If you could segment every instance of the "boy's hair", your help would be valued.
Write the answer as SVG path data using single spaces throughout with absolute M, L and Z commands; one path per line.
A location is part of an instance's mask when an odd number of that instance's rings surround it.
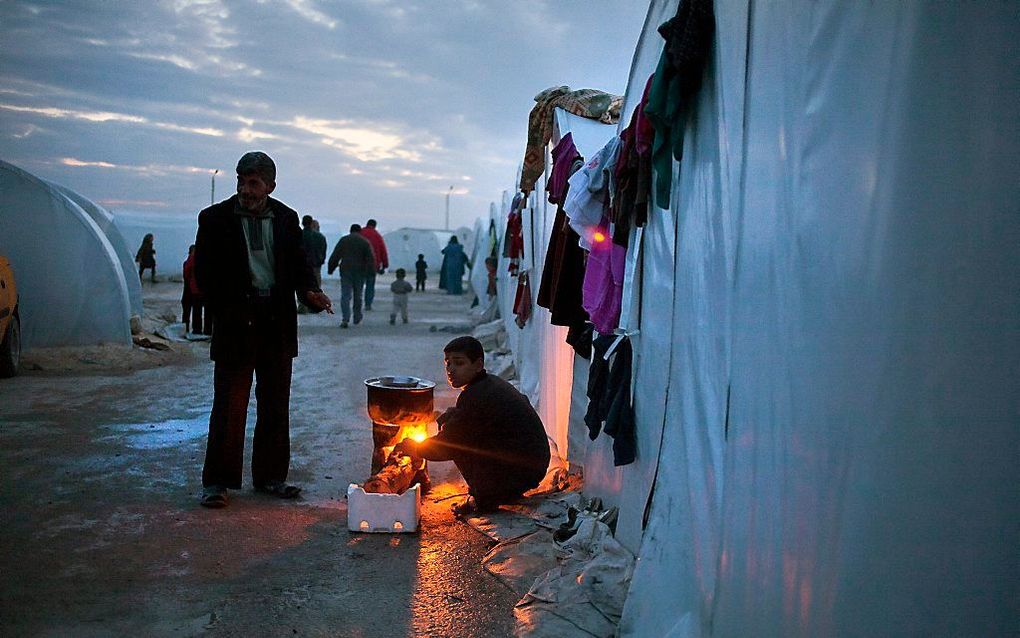
M 402 279 L 405 278 L 406 274 L 406 270 L 403 268 L 398 268 L 395 272 L 395 274 L 398 279 Z
M 418 259 L 422 259 L 424 258 L 424 254 L 418 254 Z
M 461 336 L 450 341 L 444 348 L 444 353 L 454 353 L 463 354 L 467 356 L 469 360 L 473 362 L 484 357 L 484 351 L 480 341 L 471 336 Z

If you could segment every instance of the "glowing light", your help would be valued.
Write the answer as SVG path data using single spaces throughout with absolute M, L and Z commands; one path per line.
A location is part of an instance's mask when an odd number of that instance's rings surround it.
M 403 528 L 403 523 L 399 521 L 395 521 L 393 524 L 392 529 L 395 531 L 401 531 Z
M 605 236 L 602 232 L 596 231 L 593 236 L 593 240 L 596 242 L 600 243 L 604 241 L 605 241 L 606 237 Z
M 420 431 L 412 434 L 410 438 L 411 438 L 417 442 L 423 441 L 426 437 L 426 433 Z
M 359 528 L 363 531 L 367 531 L 369 528 L 369 522 L 366 520 L 362 520 L 359 525 Z

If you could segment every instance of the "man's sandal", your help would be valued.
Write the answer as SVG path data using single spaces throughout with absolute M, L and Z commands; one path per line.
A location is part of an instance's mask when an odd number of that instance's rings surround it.
M 283 499 L 292 499 L 297 497 L 301 492 L 301 488 L 297 486 L 278 481 L 273 481 L 260 486 L 255 486 L 255 491 L 262 493 L 271 495 Z

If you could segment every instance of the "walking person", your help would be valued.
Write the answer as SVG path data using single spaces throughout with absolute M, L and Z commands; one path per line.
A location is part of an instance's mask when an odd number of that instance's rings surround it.
M 145 281 L 143 274 L 146 269 L 151 269 L 150 278 L 151 276 L 151 283 L 155 284 L 155 272 L 156 264 L 155 257 L 156 251 L 154 248 L 154 235 L 150 233 L 144 236 L 142 243 L 136 254 L 135 260 L 139 267 L 139 277 L 141 281 Z
M 203 324 L 203 314 L 204 300 L 194 272 L 195 252 L 196 245 L 192 244 L 189 248 L 189 254 L 182 267 L 184 282 L 182 296 L 182 320 L 187 331 L 190 324 L 190 331 L 194 334 L 212 335 L 212 312 L 205 311 L 205 320 Z
M 402 268 L 398 268 L 395 272 L 396 280 L 392 282 L 390 287 L 393 298 L 393 309 L 390 316 L 390 324 L 394 325 L 398 311 L 402 318 L 404 324 L 408 323 L 408 295 L 413 289 L 410 283 L 405 280 L 406 276 L 406 270 Z
M 370 242 L 360 234 L 361 226 L 357 224 L 352 224 L 348 235 L 343 236 L 336 244 L 328 260 L 328 273 L 332 274 L 334 270 L 339 269 L 341 284 L 341 328 L 347 329 L 352 316 L 351 303 L 353 299 L 353 321 L 356 326 L 362 321 L 362 298 L 365 281 L 368 275 L 375 272 L 375 259 Z
M 377 223 L 375 219 L 369 219 L 364 228 L 360 231 L 362 236 L 366 238 L 372 246 L 375 262 L 373 270 L 366 276 L 365 287 L 365 309 L 371 311 L 375 293 L 375 280 L 377 274 L 383 274 L 389 266 L 387 249 L 384 239 L 376 229 Z
M 330 299 L 318 289 L 303 250 L 297 212 L 269 196 L 275 190 L 276 168 L 272 159 L 264 152 L 250 152 L 241 157 L 237 165 L 237 194 L 199 213 L 194 267 L 199 285 L 214 313 L 216 324 L 210 351 L 214 367 L 214 394 L 203 474 L 202 506 L 218 508 L 227 506 L 227 490 L 241 488 L 246 419 L 253 374 L 256 382 L 257 418 L 254 433 L 251 467 L 254 490 L 281 498 L 295 498 L 301 488 L 287 483 L 290 457 L 289 404 L 293 358 L 297 356 L 297 322 L 294 294 L 313 310 L 332 312 Z
M 458 295 L 463 294 L 463 278 L 466 267 L 470 267 L 469 261 L 456 235 L 450 238 L 447 246 L 442 249 L 445 268 L 443 276 L 447 293 Z
M 424 254 L 419 254 L 416 263 L 415 261 L 416 277 L 415 291 L 425 291 L 425 283 L 427 279 L 427 273 L 428 265 L 424 258 Z
M 302 242 L 307 259 L 315 277 L 316 284 L 321 290 L 321 268 L 326 259 L 327 243 L 325 238 L 318 229 L 318 224 L 309 214 L 302 217 Z M 308 311 L 307 307 L 299 301 L 298 312 L 303 314 Z

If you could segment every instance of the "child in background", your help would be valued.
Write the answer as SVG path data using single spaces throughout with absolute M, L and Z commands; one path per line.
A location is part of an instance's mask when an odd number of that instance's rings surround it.
M 398 310 L 401 315 L 403 323 L 408 323 L 408 294 L 414 290 L 410 283 L 405 281 L 406 271 L 402 268 L 398 268 L 395 272 L 396 276 L 396 280 L 391 284 L 390 288 L 393 295 L 393 309 L 390 316 L 390 324 L 394 325 Z M 419 261 L 423 261 L 422 260 L 420 254 Z
M 428 267 L 423 254 L 419 254 L 418 259 L 415 264 L 416 270 L 416 280 L 415 291 L 425 291 L 425 282 L 427 278 L 426 272 Z

